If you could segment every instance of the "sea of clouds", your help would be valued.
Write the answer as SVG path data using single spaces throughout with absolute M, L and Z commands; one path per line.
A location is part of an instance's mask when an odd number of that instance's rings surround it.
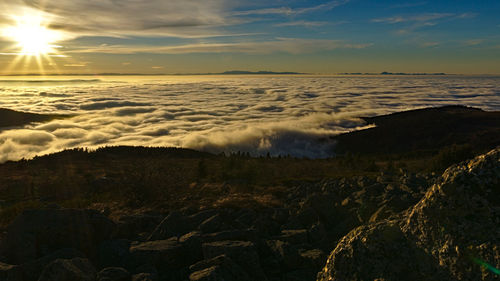
M 32 157 L 75 147 L 86 147 L 93 148 L 112 145 L 172 146 L 190 148 L 217 153 L 242 151 L 257 155 L 266 154 L 316 158 L 333 156 L 333 142 L 330 136 L 367 127 L 359 117 L 371 116 L 424 107 L 458 104 L 476 107 L 486 110 L 500 110 L 500 77 L 465 77 L 461 76 L 411 77 L 404 76 L 370 77 L 259 77 L 225 76 L 165 77 L 105 77 L 100 79 L 64 78 L 55 77 L 44 80 L 15 78 L 0 81 L 0 107 L 26 112 L 68 114 L 72 117 L 0 131 L 0 162 Z

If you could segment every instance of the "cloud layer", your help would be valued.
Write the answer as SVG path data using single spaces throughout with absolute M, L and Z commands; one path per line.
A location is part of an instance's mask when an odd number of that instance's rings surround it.
M 38 0 L 4 0 L 1 5 L 0 18 L 9 19 L 12 14 L 16 15 L 39 13 L 43 11 L 44 17 L 50 21 L 52 29 L 62 30 L 76 37 L 81 36 L 154 36 L 197 37 L 206 35 L 205 27 L 225 25 L 230 23 L 230 19 L 225 17 L 226 11 L 233 6 L 230 1 L 222 0 L 193 0 L 173 1 L 151 0 L 146 1 L 126 0 L 115 1 L 75 0 L 46 1 Z
M 331 157 L 334 144 L 329 140 L 330 136 L 365 127 L 364 123 L 356 117 L 371 116 L 422 107 L 455 104 L 460 104 L 482 108 L 486 110 L 500 110 L 500 78 L 448 77 L 276 77 L 201 77 L 145 77 L 136 79 L 109 77 L 103 81 L 60 80 L 41 83 L 0 81 L 0 107 L 29 112 L 72 114 L 71 118 L 0 131 L 0 162 L 21 159 L 74 147 L 97 147 L 107 145 L 133 145 L 186 147 L 213 152 L 248 151 L 255 155 L 270 153 L 303 157 Z

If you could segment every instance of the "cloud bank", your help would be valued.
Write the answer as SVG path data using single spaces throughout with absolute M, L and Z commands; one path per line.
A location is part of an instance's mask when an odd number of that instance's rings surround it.
M 94 148 L 107 145 L 131 145 L 187 147 L 216 153 L 242 151 L 257 155 L 272 154 L 316 158 L 332 156 L 334 144 L 329 137 L 338 134 L 362 128 L 366 125 L 356 117 L 384 114 L 409 109 L 431 106 L 458 104 L 478 107 L 488 110 L 500 110 L 500 78 L 490 77 L 357 77 L 205 77 L 143 77 L 139 79 L 109 77 L 103 80 L 60 80 L 44 83 L 29 83 L 0 81 L 0 106 L 14 110 L 41 113 L 71 114 L 75 117 L 17 128 L 12 128 L 0 132 L 0 162 L 31 157 L 75 147 L 87 147 Z
M 131 36 L 150 36 L 205 37 L 208 32 L 203 28 L 228 24 L 232 21 L 225 16 L 227 12 L 233 5 L 229 0 L 194 0 L 172 1 L 153 0 L 143 1 L 130 0 L 110 1 L 82 0 L 60 0 L 56 1 L 28 0 L 4 0 L 0 5 L 3 9 L 0 13 L 1 18 L 8 19 L 14 14 L 21 15 L 27 13 L 44 13 L 43 17 L 48 19 L 51 23 L 50 28 L 64 31 L 75 37 L 84 36 L 112 36 L 116 37 Z

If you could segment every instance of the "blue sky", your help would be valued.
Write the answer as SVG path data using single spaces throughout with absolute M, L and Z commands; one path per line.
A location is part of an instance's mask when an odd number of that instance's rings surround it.
M 341 0 L 328 1 L 196 0 L 171 1 L 159 0 L 140 1 L 134 0 L 108 1 L 86 0 L 5 0 L 0 6 L 0 29 L 15 24 L 11 18 L 40 14 L 44 19 L 42 24 L 52 31 L 61 33 L 61 39 L 56 43 L 58 56 L 50 55 L 41 58 L 44 71 L 64 73 L 98 73 L 102 72 L 139 73 L 184 73 L 217 72 L 235 69 L 308 72 L 313 73 L 374 72 L 388 71 L 399 72 L 500 73 L 500 1 L 387 1 Z M 40 62 L 20 63 L 8 37 L 4 36 L 0 39 L 1 64 L 9 65 L 16 61 L 16 66 L 8 68 L 9 73 L 36 72 L 40 67 Z

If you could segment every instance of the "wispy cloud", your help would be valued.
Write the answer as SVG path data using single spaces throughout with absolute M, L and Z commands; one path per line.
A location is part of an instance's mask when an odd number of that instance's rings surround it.
M 441 44 L 438 42 L 424 42 L 420 44 L 420 47 L 426 48 L 430 48 L 439 46 Z
M 251 42 L 223 43 L 210 43 L 190 44 L 170 46 L 149 46 L 145 45 L 141 46 L 119 45 L 104 45 L 96 47 L 83 47 L 67 51 L 71 53 L 98 53 L 121 54 L 153 53 L 158 54 L 176 54 L 199 53 L 224 53 L 226 52 L 233 53 L 266 54 L 278 52 L 283 52 L 292 54 L 311 53 L 324 50 L 345 49 L 360 49 L 369 47 L 373 44 L 354 44 L 339 40 L 300 39 L 294 38 L 278 38 L 273 41 Z
M 428 2 L 424 2 L 424 1 L 422 2 L 416 2 L 402 3 L 391 6 L 390 8 L 396 9 L 403 8 L 411 8 L 415 7 L 422 6 L 426 5 Z
M 314 12 L 322 10 L 323 11 L 331 10 L 337 7 L 346 4 L 351 0 L 335 0 L 337 1 L 332 1 L 318 5 L 302 8 L 298 8 L 294 9 L 289 7 L 284 7 L 270 8 L 251 10 L 241 11 L 237 11 L 232 14 L 237 16 L 256 15 L 283 15 L 288 16 L 297 15 Z
M 86 64 L 64 64 L 64 67 L 85 67 L 88 65 Z
M 455 20 L 460 20 L 472 18 L 478 15 L 474 13 L 464 13 L 460 14 L 448 13 L 422 13 L 424 14 L 404 15 L 400 15 L 388 17 L 372 19 L 372 22 L 378 23 L 382 23 L 394 25 L 402 25 L 402 28 L 396 31 L 396 34 L 401 35 L 405 35 L 410 34 L 417 30 L 422 28 L 435 26 L 443 22 Z
M 476 46 L 481 44 L 485 42 L 487 40 L 483 39 L 469 39 L 471 40 L 467 40 L 464 42 L 462 43 L 466 46 Z
M 317 27 L 326 25 L 329 22 L 321 21 L 306 21 L 302 20 L 300 21 L 295 21 L 280 23 L 276 24 L 275 26 L 281 27 L 294 26 L 313 27 Z
M 237 20 L 226 16 L 233 5 L 230 0 L 194 0 L 172 1 L 153 0 L 143 1 L 130 0 L 110 1 L 64 0 L 49 0 L 45 1 L 33 0 L 29 1 L 13 0 L 4 0 L 1 5 L 0 18 L 0 25 L 11 23 L 11 15 L 37 12 L 44 14 L 44 18 L 50 19 L 50 28 L 66 32 L 74 37 L 85 36 L 113 36 L 117 37 L 136 36 L 164 36 L 187 37 L 202 37 L 206 35 L 210 36 L 219 33 L 209 28 L 231 24 Z
M 374 22 L 379 23 L 383 23 L 394 24 L 406 22 L 426 22 L 445 18 L 449 18 L 455 16 L 455 14 L 449 13 L 428 13 L 424 14 L 408 16 L 395 16 L 383 18 L 378 18 L 371 20 Z

